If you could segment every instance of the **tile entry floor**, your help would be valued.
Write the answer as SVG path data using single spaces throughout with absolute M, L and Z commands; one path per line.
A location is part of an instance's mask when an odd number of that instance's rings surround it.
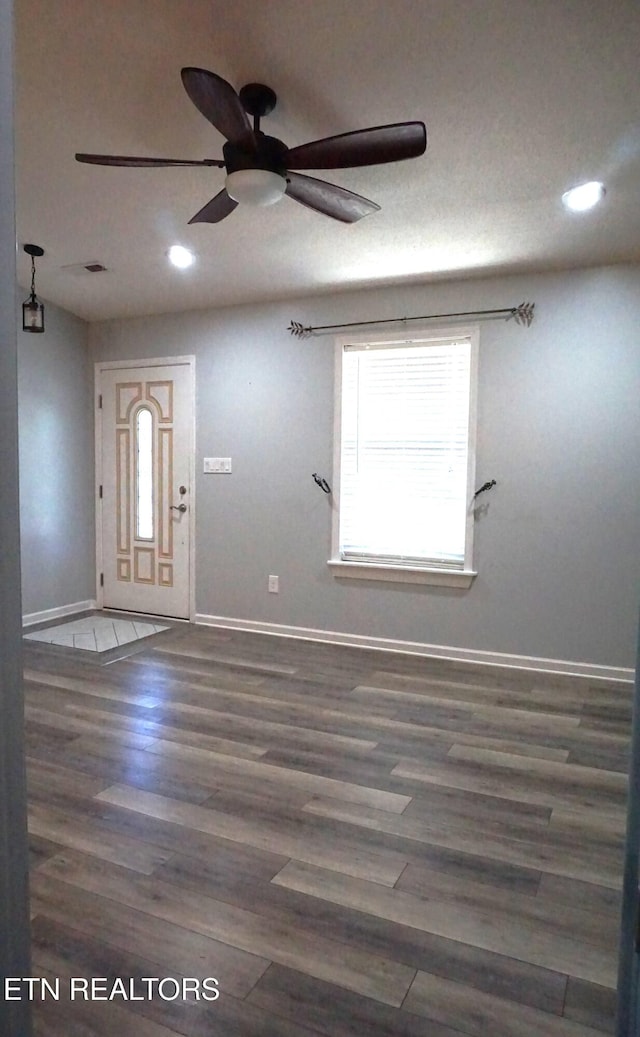
M 92 615 L 35 631 L 24 635 L 25 639 L 44 643 L 101 653 L 136 641 L 167 629 L 167 626 L 145 621 Z

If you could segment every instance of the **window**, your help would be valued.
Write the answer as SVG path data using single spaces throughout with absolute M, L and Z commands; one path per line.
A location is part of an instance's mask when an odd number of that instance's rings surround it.
M 336 454 L 339 504 L 334 534 L 335 575 L 468 585 L 471 581 L 472 516 L 471 512 L 474 472 L 475 405 L 478 329 L 467 327 L 401 340 L 386 338 L 338 342 L 338 439 Z

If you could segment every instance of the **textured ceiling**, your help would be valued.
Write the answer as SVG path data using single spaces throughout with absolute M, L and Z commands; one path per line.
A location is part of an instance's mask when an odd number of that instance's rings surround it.
M 28 263 L 21 244 L 34 241 L 46 250 L 36 269 L 38 294 L 87 319 L 172 311 L 412 280 L 640 260 L 640 6 L 636 0 L 383 0 L 235 0 L 16 0 L 16 191 L 20 281 L 28 284 Z M 187 225 L 191 216 L 223 186 L 224 172 L 213 168 L 133 169 L 79 165 L 75 151 L 191 158 L 221 157 L 223 139 L 191 103 L 182 86 L 179 69 L 186 64 L 211 69 L 238 88 L 248 81 L 264 81 L 278 93 L 278 105 L 262 128 L 290 145 L 367 126 L 421 118 L 427 125 L 428 147 L 424 157 L 387 166 L 316 174 L 375 200 L 382 210 L 349 227 L 313 212 L 287 198 L 267 210 L 240 207 L 220 225 Z M 601 208 L 583 216 L 566 214 L 559 203 L 562 191 L 585 179 L 603 179 L 608 192 Z M 166 251 L 175 242 L 195 251 L 198 264 L 184 273 L 167 266 Z M 90 275 L 67 268 L 97 259 L 108 272 Z

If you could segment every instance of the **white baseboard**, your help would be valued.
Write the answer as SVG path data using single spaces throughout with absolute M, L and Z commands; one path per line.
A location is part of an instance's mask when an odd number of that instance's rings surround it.
M 49 622 L 54 620 L 78 613 L 95 609 L 98 607 L 95 599 L 70 604 L 57 607 L 38 612 L 23 615 L 23 626 L 26 627 L 41 623 Z
M 195 614 L 195 624 L 322 642 L 443 659 L 444 660 L 527 670 L 537 672 L 586 677 L 593 680 L 610 680 L 633 682 L 634 669 L 570 661 L 541 658 L 390 639 L 361 635 L 201 614 Z

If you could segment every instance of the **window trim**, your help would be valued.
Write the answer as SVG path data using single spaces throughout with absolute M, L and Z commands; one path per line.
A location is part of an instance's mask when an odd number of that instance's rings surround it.
M 334 430 L 331 556 L 327 564 L 335 577 L 415 584 L 429 584 L 450 587 L 468 588 L 477 574 L 473 566 L 473 545 L 474 523 L 473 495 L 475 486 L 477 431 L 479 324 L 430 327 L 415 331 L 410 335 L 382 333 L 336 336 L 334 354 Z M 459 337 L 470 338 L 470 379 L 466 525 L 465 530 L 465 557 L 461 568 L 430 565 L 392 564 L 374 560 L 362 561 L 345 560 L 340 557 L 339 531 L 340 527 L 340 506 L 343 354 L 346 346 L 371 344 L 377 346 L 446 342 Z

